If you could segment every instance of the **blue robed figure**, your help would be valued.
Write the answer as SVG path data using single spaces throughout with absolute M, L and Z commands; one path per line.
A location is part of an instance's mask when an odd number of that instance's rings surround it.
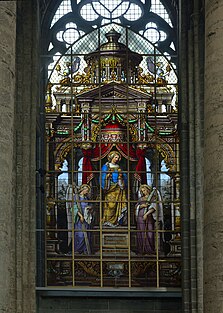
M 92 215 L 92 208 L 89 202 L 88 194 L 89 194 L 91 189 L 89 185 L 84 184 L 79 187 L 79 190 L 74 193 L 73 200 L 73 207 L 69 203 L 72 203 L 70 195 L 70 189 L 68 192 L 67 200 L 69 200 L 67 208 L 68 229 L 72 229 L 72 225 L 74 222 L 74 238 L 73 247 L 75 253 L 86 254 L 92 254 L 91 241 L 91 232 L 87 231 L 90 230 L 93 216 Z M 68 246 L 70 243 L 72 238 L 72 234 L 71 230 L 68 234 Z M 71 218 L 73 213 L 73 219 Z
M 104 192 L 104 196 L 103 217 L 103 226 L 109 226 L 113 227 L 121 225 L 126 225 L 127 219 L 127 201 L 126 197 L 127 179 L 127 174 L 123 173 L 118 163 L 121 159 L 120 153 L 116 151 L 113 151 L 108 154 L 108 161 L 102 166 L 101 185 Z

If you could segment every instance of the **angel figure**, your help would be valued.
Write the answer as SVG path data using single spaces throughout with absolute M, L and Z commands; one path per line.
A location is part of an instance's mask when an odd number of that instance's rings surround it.
M 85 254 L 92 254 L 91 232 L 87 231 L 91 229 L 92 219 L 93 218 L 92 211 L 92 207 L 89 202 L 89 195 L 91 191 L 91 187 L 87 184 L 83 184 L 78 188 L 76 187 L 68 186 L 66 199 L 67 199 L 66 205 L 67 217 L 67 223 L 69 231 L 74 227 L 74 244 L 73 242 L 74 253 Z M 68 233 L 68 246 L 70 245 L 72 237 L 72 232 L 70 231 Z

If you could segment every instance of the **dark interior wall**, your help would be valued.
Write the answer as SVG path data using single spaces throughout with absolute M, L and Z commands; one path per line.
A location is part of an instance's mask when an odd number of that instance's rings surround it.
M 77 297 L 73 298 L 67 297 L 50 297 L 38 296 L 37 299 L 38 313 L 79 313 L 146 313 L 182 313 L 181 304 L 181 297 L 165 298 L 161 297 L 145 298 L 123 298 L 115 297 L 109 298 L 105 297 L 101 298 L 100 296 L 96 297 Z

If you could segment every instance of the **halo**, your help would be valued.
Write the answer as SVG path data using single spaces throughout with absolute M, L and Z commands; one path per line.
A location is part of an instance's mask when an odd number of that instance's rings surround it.
M 114 156 L 114 155 L 118 155 L 119 157 L 119 162 L 121 159 L 121 154 L 117 151 L 111 151 L 107 156 L 107 158 L 110 162 Z
M 139 189 L 140 193 L 141 191 L 141 189 L 144 188 L 148 189 L 151 193 L 152 189 L 152 187 L 151 186 L 146 184 L 142 184 Z
M 86 184 L 82 184 L 79 188 L 79 193 L 86 188 L 90 191 L 89 192 L 91 191 L 91 187 L 90 186 Z

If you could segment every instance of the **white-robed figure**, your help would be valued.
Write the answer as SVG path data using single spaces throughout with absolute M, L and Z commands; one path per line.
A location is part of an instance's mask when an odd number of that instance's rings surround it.
M 141 185 L 139 190 L 141 195 L 136 206 L 136 211 L 135 211 L 137 227 L 138 232 L 137 233 L 137 249 L 139 254 L 155 254 L 156 250 L 156 242 L 157 242 L 158 246 L 158 251 L 162 250 L 163 237 L 163 233 L 158 233 L 158 242 L 156 239 L 155 230 L 163 230 L 163 209 L 162 198 L 160 192 L 154 186 L 153 190 L 152 187 L 148 185 L 144 184 L 145 185 Z
M 92 250 L 91 241 L 91 233 L 87 230 L 90 230 L 93 216 L 92 215 L 92 207 L 89 203 L 89 196 L 91 189 L 89 185 L 83 183 L 79 188 L 75 187 L 75 188 L 70 185 L 68 186 L 66 194 L 66 210 L 67 216 L 68 238 L 68 246 L 70 245 L 72 238 L 72 230 L 74 227 L 74 240 L 73 247 L 75 253 L 86 254 L 91 254 Z

